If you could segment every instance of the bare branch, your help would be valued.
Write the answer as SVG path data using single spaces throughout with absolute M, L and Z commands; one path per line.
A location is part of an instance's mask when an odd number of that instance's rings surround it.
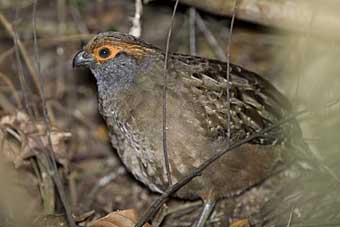
M 50 122 L 47 109 L 44 89 L 42 77 L 41 75 L 40 58 L 38 47 L 36 29 L 36 9 L 38 0 L 33 0 L 33 13 L 32 18 L 34 46 L 34 58 L 35 60 L 38 78 L 38 84 L 40 92 L 40 96 L 41 96 L 44 121 L 46 128 L 48 140 L 48 144 L 47 151 L 46 160 L 48 164 L 47 169 L 54 183 L 59 195 L 62 204 L 64 209 L 66 218 L 68 223 L 70 227 L 76 227 L 75 223 L 72 216 L 71 208 L 67 200 L 61 180 L 61 179 L 58 173 L 55 156 L 53 150 L 51 134 Z
M 37 73 L 34 67 L 30 58 L 27 50 L 21 41 L 18 39 L 12 26 L 10 23 L 2 13 L 0 11 L 0 24 L 2 24 L 9 35 L 14 39 L 18 46 L 20 52 L 27 66 L 29 71 L 32 76 L 35 86 L 39 89 L 39 85 Z M 39 94 L 39 96 L 41 92 L 38 89 Z
M 0 20 L 11 35 L 14 42 L 14 46 L 15 54 L 16 59 L 18 68 L 18 73 L 21 89 L 23 94 L 24 104 L 27 113 L 33 118 L 33 111 L 30 104 L 29 100 L 29 93 L 26 84 L 26 79 L 24 73 L 22 62 L 20 55 L 20 49 L 22 50 L 27 53 L 25 54 L 28 56 L 26 49 L 23 48 L 21 49 L 20 46 L 21 43 L 16 32 L 16 29 L 12 27 L 6 19 L 0 13 Z M 18 15 L 18 7 L 16 10 L 16 19 Z
M 189 39 L 190 53 L 192 55 L 196 55 L 196 27 L 195 23 L 196 17 L 196 9 L 193 7 L 192 6 L 189 10 L 189 35 L 190 41 Z
M 165 56 L 163 73 L 163 82 L 164 80 L 163 89 L 163 140 L 163 148 L 164 158 L 166 173 L 168 181 L 169 186 L 173 185 L 172 184 L 171 173 L 169 159 L 167 147 L 167 97 L 166 93 L 167 91 L 167 71 L 169 50 L 170 42 L 174 20 L 179 0 L 176 0 L 173 11 L 171 19 L 171 22 L 169 30 L 167 39 Z
M 13 95 L 16 103 L 16 107 L 21 110 L 22 106 L 21 100 L 18 93 L 15 88 L 15 87 L 11 81 L 6 75 L 0 72 L 0 78 L 8 87 L 12 92 Z
M 232 37 L 234 22 L 237 9 L 239 1 L 237 0 L 235 2 L 234 9 L 230 25 L 228 41 L 227 46 L 227 103 L 228 107 L 227 122 L 227 130 L 228 146 L 229 144 L 231 134 L 230 125 L 231 120 L 230 111 L 230 84 L 231 86 L 230 79 L 230 65 L 231 47 Z
M 141 19 L 143 11 L 143 5 L 142 0 L 135 0 L 135 13 L 133 18 L 132 19 L 132 26 L 130 29 L 129 34 L 130 34 L 138 38 L 141 36 L 142 28 L 141 23 Z
M 238 13 L 236 18 L 267 26 L 271 26 L 286 29 L 305 32 L 310 25 L 310 21 L 313 21 L 313 25 L 310 31 L 315 35 L 324 37 L 327 36 L 334 38 L 334 31 L 338 30 L 340 21 L 339 6 L 336 1 L 323 1 L 323 8 L 317 5 L 318 1 L 302 0 L 304 1 L 286 0 L 275 1 L 271 0 L 245 0 L 240 1 Z M 183 0 L 180 2 L 218 15 L 227 16 L 231 16 L 233 12 L 234 1 L 218 0 Z
M 223 61 L 225 61 L 227 60 L 223 49 L 220 46 L 217 41 L 215 37 L 206 25 L 204 21 L 198 12 L 196 12 L 196 21 L 197 25 L 200 30 L 204 35 L 207 40 L 208 43 L 211 47 L 215 54 L 217 58 Z

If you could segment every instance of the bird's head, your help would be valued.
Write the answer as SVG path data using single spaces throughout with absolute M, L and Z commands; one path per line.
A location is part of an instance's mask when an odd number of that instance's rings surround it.
M 97 79 L 98 86 L 103 86 L 106 88 L 123 88 L 130 85 L 137 73 L 146 67 L 149 59 L 158 49 L 130 35 L 117 32 L 104 32 L 98 34 L 87 43 L 82 50 L 77 53 L 73 60 L 73 67 L 85 67 L 89 68 Z

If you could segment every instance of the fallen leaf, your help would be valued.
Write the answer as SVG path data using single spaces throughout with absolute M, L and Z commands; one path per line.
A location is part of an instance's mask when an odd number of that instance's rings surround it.
M 5 135 L 10 135 L 21 145 L 16 149 L 11 150 L 15 152 L 7 152 L 5 155 L 9 160 L 14 162 L 16 167 L 21 166 L 27 158 L 34 156 L 38 152 L 44 152 L 49 145 L 49 139 L 47 135 L 47 130 L 45 122 L 41 121 L 32 121 L 28 116 L 28 115 L 22 112 L 17 112 L 17 113 L 10 115 L 5 116 L 0 119 L 0 127 L 3 129 L 1 135 L 1 139 L 5 139 L 9 143 L 14 143 Z M 50 134 L 53 151 L 55 155 L 56 160 L 67 168 L 70 157 L 66 150 L 66 142 L 72 137 L 71 133 L 61 130 L 56 127 L 52 126 L 50 128 Z
M 248 219 L 240 219 L 242 220 L 235 221 L 232 223 L 231 223 L 230 227 L 251 227 L 250 223 Z
M 137 211 L 134 209 L 128 209 L 126 210 L 116 211 L 109 214 L 97 220 L 93 223 L 88 226 L 90 227 L 133 227 L 136 225 L 139 216 Z M 151 227 L 151 225 L 147 224 L 146 224 L 142 226 L 145 227 Z

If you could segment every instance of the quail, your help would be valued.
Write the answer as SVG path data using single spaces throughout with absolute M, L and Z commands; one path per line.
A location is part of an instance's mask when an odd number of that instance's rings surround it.
M 291 105 L 285 96 L 268 81 L 260 76 L 237 65 L 210 59 L 182 54 L 170 53 L 168 57 L 167 75 L 167 139 L 171 178 L 174 184 L 185 176 L 216 152 L 226 149 L 228 145 L 234 143 L 278 122 L 286 117 L 291 111 Z M 106 122 L 110 133 L 111 142 L 125 166 L 135 177 L 153 191 L 161 193 L 165 191 L 168 185 L 163 154 L 163 131 L 162 99 L 164 80 L 164 69 L 165 53 L 160 49 L 130 35 L 117 32 L 104 32 L 95 36 L 73 59 L 73 67 L 84 66 L 91 70 L 97 81 L 99 110 Z M 245 190 L 269 177 L 277 166 L 282 163 L 293 133 L 295 139 L 301 137 L 300 129 L 295 120 L 287 124 L 270 131 L 227 153 L 211 165 L 200 175 L 176 192 L 175 197 L 191 200 L 202 199 L 204 203 L 203 210 L 196 226 L 204 226 L 217 200 L 238 195 Z M 229 67 L 229 79 L 226 72 Z

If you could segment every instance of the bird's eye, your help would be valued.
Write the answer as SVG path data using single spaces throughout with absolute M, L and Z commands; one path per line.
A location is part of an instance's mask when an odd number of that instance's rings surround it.
M 99 50 L 99 56 L 102 58 L 106 58 L 110 56 L 111 55 L 111 51 L 107 48 L 105 47 Z

